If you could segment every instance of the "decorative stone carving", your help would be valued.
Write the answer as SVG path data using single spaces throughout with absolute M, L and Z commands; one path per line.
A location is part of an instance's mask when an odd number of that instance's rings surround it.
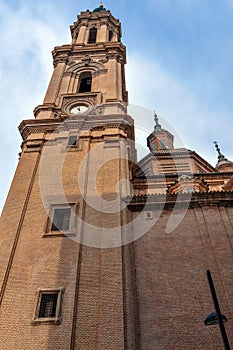
M 58 63 L 67 63 L 72 50 L 71 47 L 71 45 L 65 45 L 61 47 L 55 47 L 53 51 L 52 50 L 53 60 L 54 67 L 56 67 Z
M 86 68 L 88 65 L 88 70 L 93 72 L 101 72 L 98 74 L 103 74 L 107 72 L 105 67 L 101 62 L 92 60 L 91 59 L 87 54 L 79 63 L 75 62 L 72 64 L 70 64 L 65 73 L 67 75 L 69 75 L 71 72 L 76 75 L 81 74 Z
M 83 65 L 88 66 L 90 64 L 91 60 L 90 56 L 89 55 L 85 55 L 83 59 L 81 61 L 85 64 Z
M 202 179 L 201 179 L 187 175 L 181 175 L 173 184 L 168 187 L 167 192 L 167 193 L 171 194 L 184 193 L 206 192 L 208 192 L 209 188 L 208 184 Z

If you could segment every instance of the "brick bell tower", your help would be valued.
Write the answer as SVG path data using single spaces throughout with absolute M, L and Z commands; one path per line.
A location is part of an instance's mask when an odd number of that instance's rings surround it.
M 130 194 L 129 182 L 134 170 L 133 162 L 135 157 L 133 120 L 127 113 L 127 94 L 125 83 L 126 50 L 121 41 L 121 24 L 102 4 L 93 11 L 82 12 L 71 27 L 72 44 L 56 47 L 53 51 L 54 70 L 42 105 L 37 106 L 34 111 L 35 119 L 22 121 L 19 127 L 23 140 L 19 163 L 1 216 L 0 243 L 1 247 L 0 268 L 0 350 L 22 350 L 37 349 L 50 350 L 137 349 L 137 319 L 135 303 L 135 290 L 132 247 L 124 244 L 123 226 L 127 219 L 121 198 Z

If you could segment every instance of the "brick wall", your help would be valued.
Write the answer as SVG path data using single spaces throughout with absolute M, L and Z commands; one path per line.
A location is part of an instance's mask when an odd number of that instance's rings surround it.
M 146 350 L 196 349 L 207 350 L 219 350 L 224 348 L 218 326 L 205 327 L 203 321 L 210 312 L 215 311 L 212 300 L 206 276 L 206 270 L 210 269 L 212 274 L 222 313 L 228 317 L 226 328 L 230 342 L 233 346 L 232 323 L 233 287 L 232 271 L 233 259 L 232 249 L 233 237 L 233 212 L 232 208 L 206 206 L 202 208 L 189 209 L 180 225 L 171 233 L 166 233 L 165 228 L 172 210 L 164 210 L 154 227 L 140 239 L 135 242 L 135 257 L 141 340 L 141 349 Z

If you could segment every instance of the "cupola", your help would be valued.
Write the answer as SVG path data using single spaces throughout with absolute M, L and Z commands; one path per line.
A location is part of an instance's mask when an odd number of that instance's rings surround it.
M 216 165 L 216 169 L 220 172 L 232 172 L 233 170 L 233 162 L 230 161 L 222 154 L 217 142 L 215 140 L 214 142 L 215 146 L 218 153 L 218 161 Z
M 164 149 L 174 149 L 173 143 L 174 137 L 171 133 L 161 127 L 157 114 L 154 111 L 154 120 L 155 122 L 154 131 L 148 136 L 147 141 L 147 145 L 152 153 Z

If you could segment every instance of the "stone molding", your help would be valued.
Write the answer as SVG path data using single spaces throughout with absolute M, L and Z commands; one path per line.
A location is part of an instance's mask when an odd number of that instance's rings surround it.
M 108 121 L 104 116 L 103 119 L 97 118 L 99 119 L 94 120 L 92 116 L 86 115 L 87 116 L 76 117 L 78 116 L 70 117 L 67 122 L 61 117 L 57 119 L 29 120 L 23 120 L 19 126 L 19 130 L 24 141 L 26 141 L 29 135 L 34 134 L 46 134 L 55 132 L 64 131 L 81 127 L 81 130 L 104 130 L 112 128 L 120 129 L 127 133 L 128 137 L 131 138 L 132 136 L 132 127 L 131 118 L 128 116 L 108 116 Z
M 108 70 L 107 70 L 103 64 L 103 63 L 92 60 L 89 55 L 85 55 L 81 61 L 82 62 L 75 62 L 73 61 L 68 63 L 68 67 L 66 71 L 64 72 L 64 76 L 71 75 L 78 75 L 88 68 L 88 70 L 92 71 L 93 72 L 92 74 L 100 75 L 101 74 L 106 74 Z
M 228 207 L 233 207 L 233 191 L 225 192 L 215 191 L 217 192 L 213 192 L 203 193 L 201 192 L 192 194 L 191 199 L 190 198 L 190 194 L 185 193 L 177 195 L 178 194 L 168 194 L 166 195 L 162 194 L 140 195 L 134 196 L 131 200 L 127 207 L 129 210 L 135 212 L 144 210 L 145 204 L 148 209 L 153 210 L 164 208 L 165 209 L 173 209 L 175 205 L 180 208 L 184 207 L 188 207 L 189 209 L 198 208 L 209 206 L 214 207 L 212 206 L 221 207 L 219 206 Z M 129 202 L 130 198 L 131 197 L 127 197 L 123 200 Z
M 67 63 L 68 61 L 68 59 L 72 52 L 72 46 L 70 45 L 62 45 L 64 46 L 59 46 L 55 47 L 53 51 L 52 52 L 54 68 L 60 63 Z

